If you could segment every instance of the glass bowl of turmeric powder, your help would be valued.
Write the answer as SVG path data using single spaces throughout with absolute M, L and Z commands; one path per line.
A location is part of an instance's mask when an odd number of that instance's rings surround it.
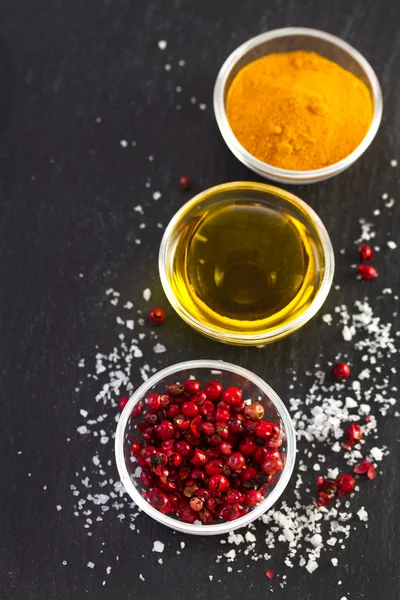
M 284 28 L 262 34 L 251 39 L 234 51 L 227 59 L 218 74 L 214 90 L 214 111 L 219 128 L 226 143 L 235 156 L 248 167 L 260 175 L 277 182 L 298 184 L 316 182 L 329 178 L 345 170 L 363 154 L 373 140 L 380 124 L 382 112 L 382 95 L 378 80 L 371 66 L 359 52 L 343 40 L 322 31 L 306 28 Z

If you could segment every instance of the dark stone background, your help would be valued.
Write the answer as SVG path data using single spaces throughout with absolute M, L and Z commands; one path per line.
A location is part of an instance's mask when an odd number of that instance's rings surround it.
M 220 182 L 255 178 L 225 147 L 212 116 L 212 89 L 220 64 L 235 47 L 255 34 L 278 27 L 300 24 L 327 30 L 349 41 L 366 56 L 378 73 L 384 93 L 384 118 L 375 142 L 357 164 L 329 182 L 293 189 L 315 208 L 327 226 L 335 249 L 348 248 L 348 255 L 337 254 L 336 282 L 342 286 L 341 293 L 332 292 L 324 308 L 328 313 L 341 301 L 351 302 L 364 294 L 348 264 L 356 261 L 354 241 L 359 235 L 358 217 L 369 216 L 384 192 L 397 194 L 399 172 L 388 165 L 399 154 L 400 86 L 399 4 L 391 1 L 300 0 L 296 1 L 222 0 L 218 2 L 61 0 L 2 0 L 0 7 L 0 176 L 1 180 L 0 217 L 1 402 L 0 597 L 6 599 L 92 599 L 225 598 L 340 599 L 396 600 L 399 596 L 398 501 L 400 496 L 398 422 L 387 417 L 383 441 L 391 448 L 382 477 L 367 489 L 363 501 L 371 517 L 369 528 L 358 527 L 340 558 L 339 572 L 326 562 L 311 576 L 303 569 L 292 570 L 287 587 L 270 594 L 261 563 L 252 563 L 242 574 L 226 572 L 226 566 L 213 561 L 220 547 L 218 539 L 185 539 L 187 552 L 176 556 L 177 536 L 141 515 L 139 536 L 110 519 L 102 525 L 101 535 L 106 544 L 101 567 L 92 571 L 85 566 L 99 543 L 96 533 L 90 538 L 73 514 L 70 484 L 74 482 L 75 465 L 91 458 L 94 449 L 76 433 L 79 406 L 92 406 L 96 385 L 89 385 L 77 398 L 78 358 L 91 355 L 96 343 L 108 348 L 115 335 L 115 314 L 104 300 L 104 290 L 112 285 L 143 304 L 142 289 L 152 287 L 155 302 L 165 304 L 157 275 L 157 253 L 162 232 L 155 223 L 165 223 L 188 197 L 176 185 L 182 173 L 191 173 L 195 192 Z M 213 357 L 237 362 L 264 376 L 284 399 L 288 392 L 286 375 L 290 367 L 301 372 L 313 367 L 322 349 L 327 361 L 343 347 L 339 332 L 322 328 L 319 318 L 291 337 L 264 350 L 234 348 L 213 343 L 190 330 L 171 310 L 159 340 L 168 346 L 168 354 L 154 355 L 145 339 L 141 346 L 152 365 L 162 367 L 184 358 Z M 380 287 L 399 289 L 399 253 L 386 251 L 379 254 Z M 377 243 L 398 238 L 399 205 L 380 217 Z M 163 567 L 158 566 L 150 544 L 156 538 L 166 543 Z M 376 308 L 386 320 L 392 319 L 393 306 L 381 299 Z M 138 230 L 139 216 L 131 209 L 139 203 L 145 208 L 146 230 Z M 107 564 L 115 565 L 105 587 L 101 586 Z M 135 140 L 138 146 L 121 149 L 120 139 Z M 163 198 L 155 205 L 150 191 L 160 189 Z M 156 44 L 166 38 L 169 47 L 162 53 Z M 153 181 L 151 190 L 144 187 L 148 176 Z M 209 572 L 223 583 L 210 583 Z M 199 101 L 208 104 L 205 111 L 199 110 Z M 167 61 L 173 65 L 168 73 L 163 67 Z M 141 246 L 133 243 L 140 232 Z

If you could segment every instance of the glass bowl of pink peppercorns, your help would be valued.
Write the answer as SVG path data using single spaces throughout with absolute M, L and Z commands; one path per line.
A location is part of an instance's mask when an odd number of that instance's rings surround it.
M 153 375 L 132 395 L 122 412 L 117 427 L 115 443 L 116 462 L 121 480 L 134 502 L 152 518 L 180 532 L 197 535 L 210 535 L 223 534 L 247 525 L 271 508 L 286 488 L 294 467 L 296 451 L 295 431 L 290 416 L 284 404 L 268 384 L 255 374 L 240 366 L 216 360 L 194 360 L 173 365 Z

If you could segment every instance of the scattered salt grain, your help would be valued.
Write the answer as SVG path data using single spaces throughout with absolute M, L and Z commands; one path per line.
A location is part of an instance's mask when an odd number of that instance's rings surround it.
M 145 579 L 143 575 L 141 574 L 139 574 L 139 578 L 143 581 L 145 581 Z
M 126 323 L 126 327 L 131 330 L 135 329 L 134 328 L 134 321 L 132 320 L 127 320 Z
M 153 351 L 158 354 L 166 352 L 166 347 L 163 345 L 159 343 L 158 343 L 153 347 Z
M 61 511 L 62 510 L 62 506 L 61 505 L 57 505 L 56 507 L 57 511 Z
M 155 191 L 152 196 L 155 201 L 158 201 L 162 196 L 162 195 L 159 191 Z
M 395 159 L 392 159 L 390 162 L 390 166 L 394 168 L 397 167 L 398 163 L 399 162 Z
M 309 573 L 313 573 L 318 567 L 318 563 L 314 560 L 310 559 L 307 564 L 306 567 L 306 568 Z
M 393 250 L 397 248 L 397 246 L 396 242 L 392 241 L 388 241 L 387 244 L 387 245 L 390 249 L 394 249 Z
M 338 560 L 337 558 L 333 558 L 331 559 L 332 565 L 336 567 L 338 564 Z
M 206 104 L 202 103 L 200 103 L 199 106 L 200 110 L 205 111 L 207 107 Z
M 77 432 L 82 435 L 88 433 L 88 430 L 86 426 L 84 425 L 82 425 L 77 428 Z
M 362 507 L 361 508 L 357 513 L 358 516 L 360 520 L 365 522 L 368 521 L 368 512 L 364 509 L 366 508 Z
M 151 297 L 151 290 L 148 288 L 146 288 L 143 292 L 143 297 L 145 301 L 149 301 Z
M 375 461 L 379 462 L 382 461 L 384 454 L 382 450 L 376 447 L 373 447 L 370 451 L 371 456 L 373 457 Z
M 346 325 L 343 327 L 342 334 L 345 341 L 351 341 L 353 336 L 351 329 Z
M 163 543 L 159 541 L 155 541 L 153 545 L 153 551 L 156 552 L 162 553 L 164 550 L 164 545 Z
M 94 563 L 90 561 L 87 563 L 87 567 L 91 569 L 93 569 L 95 567 L 95 563 Z
M 337 539 L 333 537 L 332 537 L 327 540 L 327 544 L 331 546 L 335 546 L 336 542 L 337 544 Z
M 317 547 L 321 545 L 322 543 L 322 537 L 320 534 L 316 534 L 310 539 L 310 543 L 315 547 Z
M 121 147 L 125 148 L 129 145 L 128 144 L 127 140 L 123 139 L 124 140 L 120 140 L 120 143 Z
M 167 46 L 167 41 L 163 40 L 159 40 L 158 42 L 158 46 L 160 50 L 165 50 Z
M 371 375 L 371 373 L 370 369 L 363 369 L 365 370 L 361 371 L 357 378 L 362 380 L 365 379 L 369 379 Z
M 332 322 L 332 318 L 331 314 L 328 313 L 322 316 L 322 320 L 326 323 L 330 325 Z

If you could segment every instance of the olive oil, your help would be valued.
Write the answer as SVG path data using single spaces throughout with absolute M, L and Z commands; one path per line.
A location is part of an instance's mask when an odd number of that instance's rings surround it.
M 175 243 L 172 275 L 170 282 L 174 294 L 185 310 L 203 325 L 223 332 L 240 333 L 246 335 L 262 334 L 291 322 L 308 308 L 315 296 L 318 264 L 317 252 L 314 241 L 305 225 L 289 213 L 261 203 L 238 199 L 237 201 L 223 201 L 209 209 L 199 210 L 181 229 Z

